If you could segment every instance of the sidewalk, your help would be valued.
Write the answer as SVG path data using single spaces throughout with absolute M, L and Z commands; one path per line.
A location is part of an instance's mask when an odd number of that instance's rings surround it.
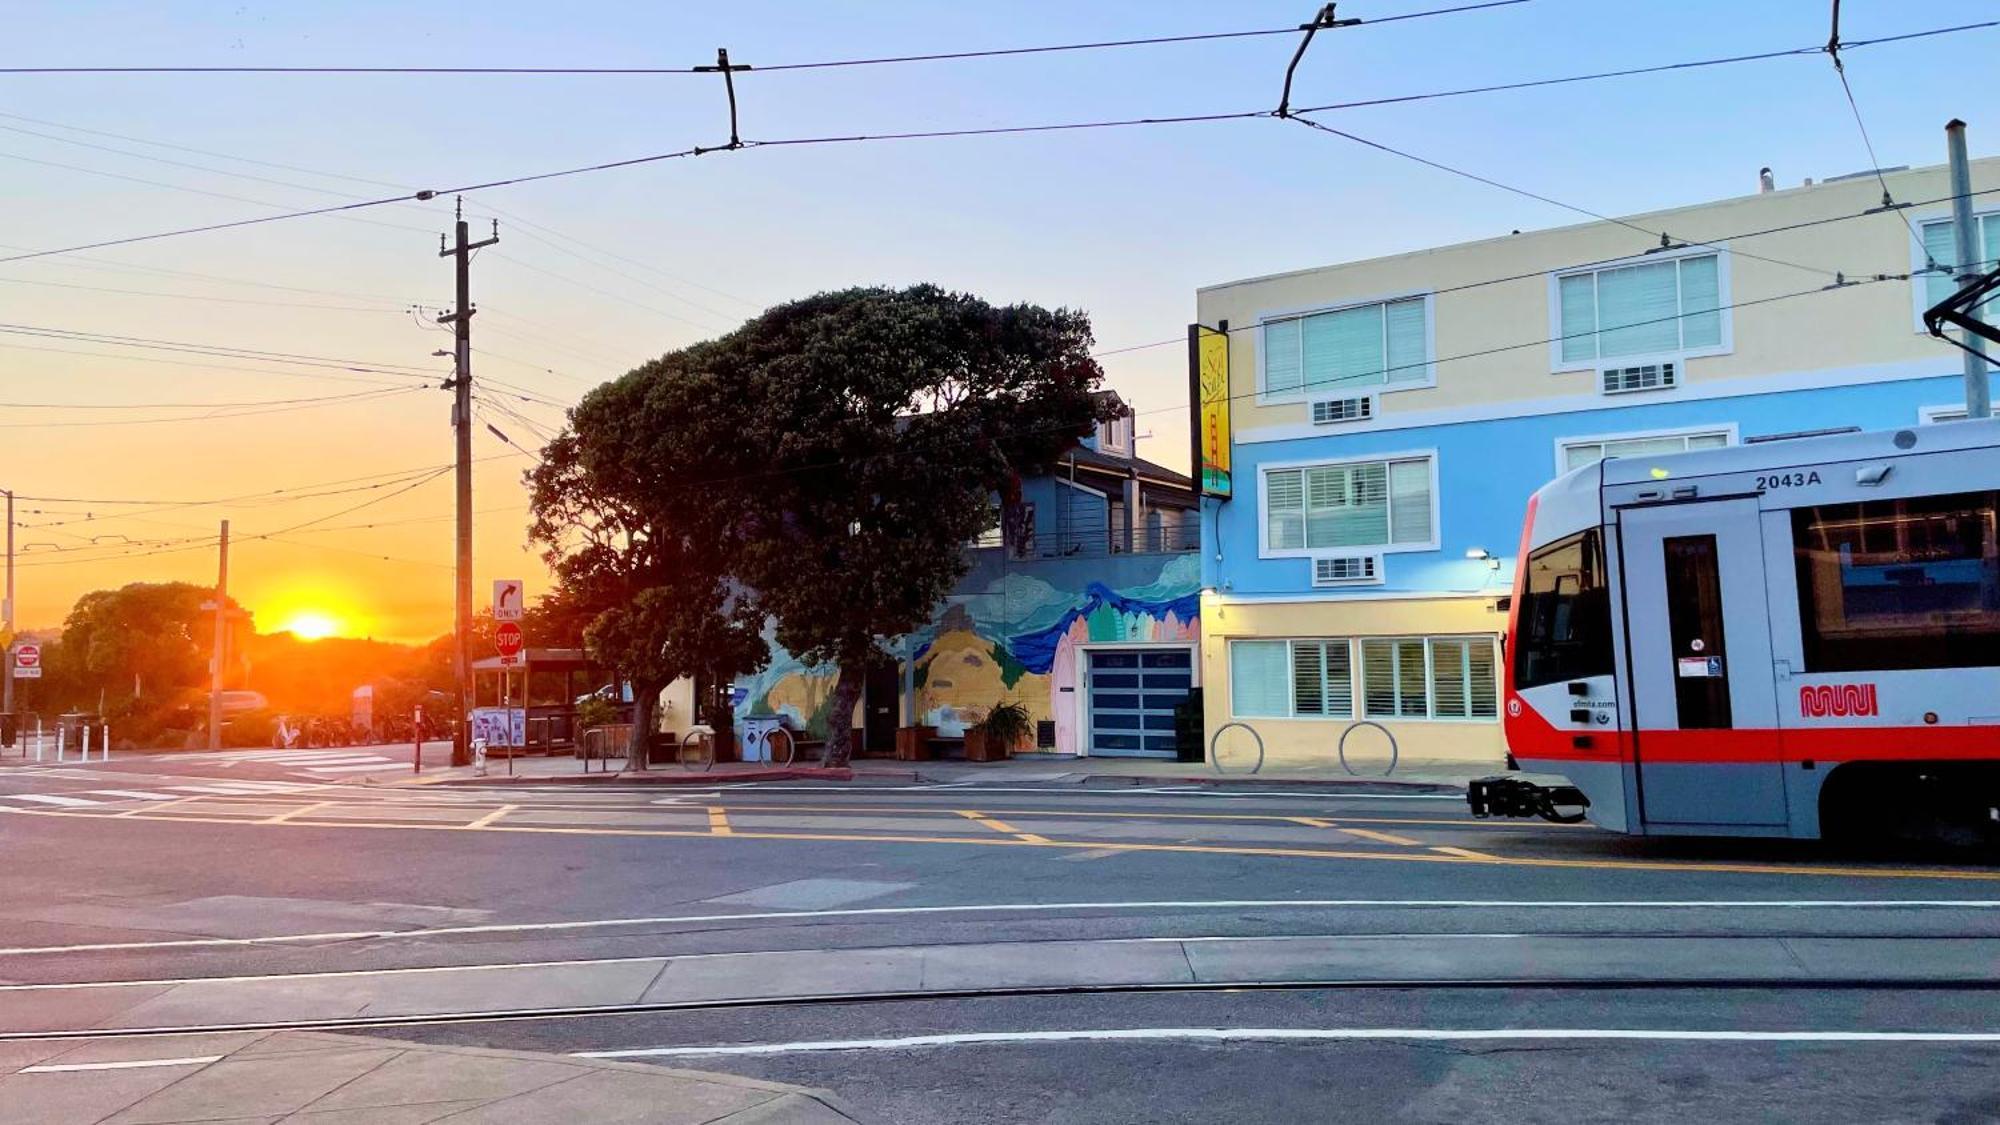
M 726 1075 L 565 1056 L 428 1045 L 357 1036 L 280 1033 L 0 1042 L 0 1124 L 41 1123 L 246 1121 L 301 1123 L 371 1122 L 380 1125 L 416 1125 L 448 1117 L 455 1122 L 654 1122 L 666 1125 L 839 1125 L 856 1121 L 820 1091 Z
M 1347 772 L 1338 765 L 1270 767 L 1255 774 L 1221 774 L 1203 763 L 1139 759 L 1032 756 L 993 763 L 970 763 L 958 760 L 910 762 L 868 758 L 855 760 L 848 769 L 824 769 L 808 761 L 781 768 L 767 763 L 720 763 L 705 772 L 689 771 L 667 762 L 648 770 L 602 769 L 604 763 L 592 762 L 589 771 L 574 757 L 519 757 L 510 766 L 504 756 L 489 758 L 484 777 L 470 767 L 427 768 L 421 776 L 389 782 L 396 785 L 528 783 L 632 784 L 713 786 L 719 784 L 796 781 L 866 784 L 944 784 L 974 786 L 1033 785 L 1120 786 L 1225 786 L 1233 788 L 1271 786 L 1327 787 L 1359 792 L 1379 791 L 1462 792 L 1469 780 L 1502 771 L 1505 764 L 1442 760 L 1404 761 L 1392 775 Z

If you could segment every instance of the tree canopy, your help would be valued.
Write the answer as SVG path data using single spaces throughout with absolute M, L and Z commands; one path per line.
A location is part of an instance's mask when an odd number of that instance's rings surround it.
M 995 502 L 1015 503 L 1021 476 L 1047 471 L 1101 416 L 1089 321 L 1081 312 L 1020 305 L 997 307 L 971 295 L 922 286 L 832 291 L 773 308 L 726 336 L 666 355 L 587 395 L 533 473 L 535 538 L 546 545 L 567 597 L 598 609 L 588 634 L 600 658 L 615 658 L 643 690 L 649 679 L 705 668 L 741 673 L 764 658 L 750 638 L 768 617 L 781 644 L 804 661 L 838 665 L 826 762 L 843 764 L 851 752 L 849 721 L 869 664 L 894 658 L 884 643 L 927 622 L 968 566 L 963 546 L 992 523 Z

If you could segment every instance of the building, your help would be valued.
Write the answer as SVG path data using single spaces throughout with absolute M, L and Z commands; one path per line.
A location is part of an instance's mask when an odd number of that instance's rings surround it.
M 898 725 L 930 725 L 946 738 L 957 736 L 998 702 L 1021 702 L 1037 724 L 1037 750 L 1060 754 L 1175 756 L 1175 712 L 1198 683 L 1199 574 L 1197 502 L 1188 478 L 1137 456 L 1133 413 L 1116 395 L 1105 391 L 1123 410 L 1076 446 L 1054 473 L 1022 481 L 1020 516 L 966 546 L 971 568 L 925 631 L 896 641 L 903 658 L 869 679 L 856 723 L 863 752 L 889 752 Z M 836 669 L 804 666 L 774 643 L 772 663 L 742 683 L 737 716 L 782 713 L 797 727 L 824 737 Z
M 1602 457 L 1641 457 L 1829 429 L 1927 423 L 1963 414 L 1960 351 L 1925 334 L 1919 312 L 1952 289 L 1947 275 L 1926 263 L 1951 261 L 1947 174 L 1943 167 L 1868 173 L 1683 208 L 1220 284 L 1199 291 L 1197 335 L 1226 340 L 1230 497 L 1204 500 L 1202 663 L 1208 736 L 1232 721 L 1255 728 L 1272 762 L 1332 762 L 1340 735 L 1362 719 L 1382 724 L 1407 758 L 1501 761 L 1504 749 L 1496 718 L 1501 640 L 1526 496 L 1557 474 Z M 1977 196 L 1985 256 L 2000 259 L 2000 196 Z M 1973 162 L 1974 193 L 2000 188 L 2000 158 Z M 1382 733 L 1369 729 L 1367 756 L 1380 761 Z M 1771 443 L 1771 468 L 1785 468 L 1784 444 Z M 1903 208 L 1882 209 L 1884 187 Z

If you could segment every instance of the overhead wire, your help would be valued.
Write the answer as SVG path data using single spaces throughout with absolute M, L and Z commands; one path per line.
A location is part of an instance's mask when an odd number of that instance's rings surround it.
M 28 260 L 293 219 L 332 214 L 409 201 L 427 201 L 442 195 L 454 195 L 680 159 L 716 152 L 756 148 L 1057 132 L 1253 119 L 1274 116 L 1268 109 L 1242 112 L 1139 117 L 1073 122 L 751 140 L 724 146 L 699 146 L 536 173 L 519 175 L 400 195 L 357 200 L 340 204 L 227 221 L 0 256 L 0 263 Z M 1999 26 L 2000 21 L 1988 21 L 1844 43 L 1841 49 L 1852 50 L 1874 45 Z
M 32 66 L 0 67 L 0 74 L 313 74 L 522 75 L 689 75 L 706 73 L 706 67 L 380 66 L 171 66 L 141 65 L 137 66 Z M 775 72 L 978 59 L 1212 41 L 1290 34 L 1295 26 L 1049 45 L 759 65 L 748 69 Z M 1474 3 L 1365 19 L 1362 24 L 1379 24 L 1518 5 L 1528 0 L 1486 0 Z
M 0 423 L 0 429 L 38 429 L 124 426 L 187 423 L 254 417 L 399 397 L 423 388 L 403 387 L 360 392 L 344 395 L 298 400 L 286 405 L 269 405 L 253 408 L 214 407 L 205 413 L 145 418 L 119 418 Z M 83 406 L 55 404 L 0 404 L 17 408 L 52 407 L 58 409 L 131 409 L 100 404 Z

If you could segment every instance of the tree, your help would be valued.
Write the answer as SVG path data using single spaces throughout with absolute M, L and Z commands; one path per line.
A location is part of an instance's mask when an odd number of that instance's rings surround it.
M 729 566 L 743 519 L 731 496 L 703 487 L 703 478 L 717 476 L 715 452 L 733 448 L 742 404 L 705 362 L 712 345 L 698 345 L 657 359 L 592 392 L 571 412 L 570 424 L 543 450 L 543 462 L 528 474 L 532 512 L 531 539 L 540 543 L 559 584 L 550 613 L 551 623 L 589 620 L 582 637 L 593 658 L 619 669 L 634 685 L 636 731 L 653 731 L 659 694 L 673 679 L 700 674 L 723 680 L 759 667 L 768 657 L 758 612 L 730 579 Z
M 718 343 L 704 359 L 742 405 L 728 405 L 736 447 L 761 451 L 764 460 L 754 486 L 739 490 L 744 514 L 734 569 L 776 624 L 777 641 L 803 661 L 838 665 L 824 764 L 844 765 L 852 753 L 851 717 L 870 665 L 892 659 L 883 642 L 924 625 L 969 566 L 963 546 L 993 523 L 994 505 L 1017 506 L 1020 478 L 1048 471 L 1110 408 L 1094 394 L 1103 372 L 1089 353 L 1093 335 L 1084 313 L 1025 305 L 995 307 L 973 296 L 921 285 L 904 289 L 860 288 L 828 293 L 773 308 Z
M 133 583 L 117 589 L 92 591 L 77 600 L 66 620 L 61 640 L 65 665 L 90 697 L 155 699 L 162 706 L 180 703 L 189 692 L 205 687 L 213 641 L 213 611 L 201 608 L 214 597 L 212 588 L 179 582 L 167 583 Z M 234 611 L 238 604 L 230 598 L 228 607 Z

